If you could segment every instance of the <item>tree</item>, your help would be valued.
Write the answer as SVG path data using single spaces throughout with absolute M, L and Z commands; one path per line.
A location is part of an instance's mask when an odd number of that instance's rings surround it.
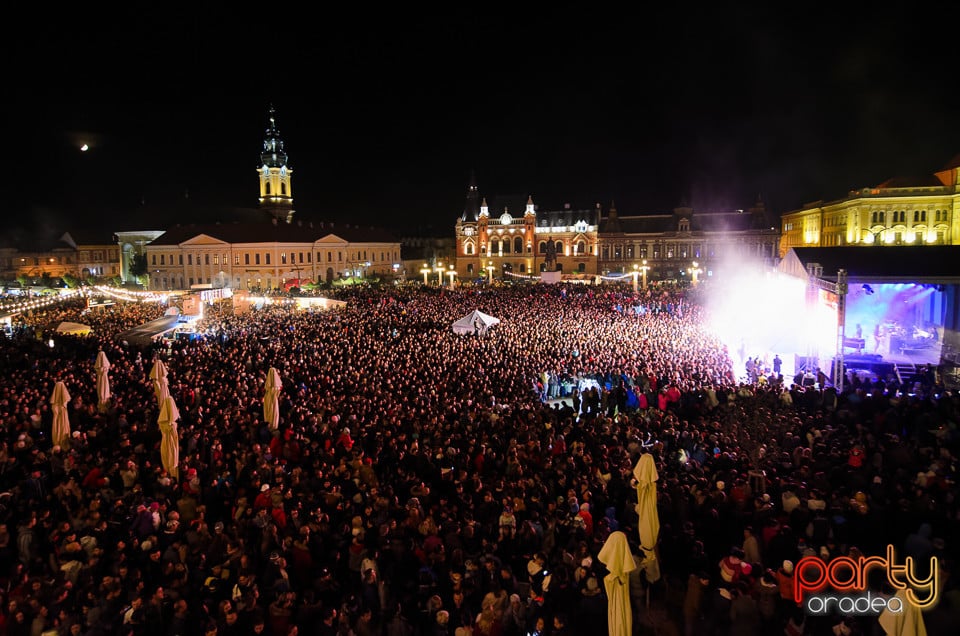
M 25 274 L 21 273 L 17 275 L 16 279 L 22 288 L 25 288 L 30 284 L 30 280 Z
M 44 271 L 41 275 L 41 285 L 46 288 L 52 287 L 53 282 L 53 278 L 49 272 Z
M 61 277 L 64 283 L 68 288 L 73 289 L 77 287 L 80 283 L 79 279 L 68 273 L 64 273 Z

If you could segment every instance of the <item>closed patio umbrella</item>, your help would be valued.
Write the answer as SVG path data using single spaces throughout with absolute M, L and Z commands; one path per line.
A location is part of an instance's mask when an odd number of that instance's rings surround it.
M 53 413 L 52 435 L 51 436 L 53 445 L 58 445 L 62 448 L 68 448 L 71 434 L 67 406 L 71 398 L 63 381 L 57 381 L 52 395 L 50 401 Z
M 927 632 L 922 611 L 907 598 L 906 590 L 898 590 L 895 597 L 900 603 L 901 610 L 897 612 L 890 611 L 889 605 L 882 611 L 878 619 L 878 623 L 887 636 L 926 636 Z
M 630 572 L 636 569 L 636 564 L 630 549 L 626 534 L 621 531 L 614 531 L 609 536 L 598 554 L 598 558 L 606 567 L 609 573 L 603 578 L 608 600 L 608 632 L 610 636 L 630 636 L 632 632 L 632 613 L 629 588 Z
M 160 452 L 163 466 L 171 476 L 178 479 L 179 447 L 178 422 L 180 415 L 173 397 L 167 395 L 161 406 L 158 423 L 162 436 Z
M 162 407 L 165 399 L 169 394 L 167 375 L 168 374 L 166 366 L 161 359 L 156 357 L 148 378 L 152 380 L 156 397 L 158 401 L 158 405 Z
M 103 410 L 111 397 L 110 383 L 108 375 L 111 365 L 106 356 L 105 352 L 101 350 L 98 353 L 95 364 L 96 380 L 96 388 L 98 399 L 98 406 Z
M 276 430 L 279 425 L 279 408 L 278 401 L 280 392 L 282 388 L 282 383 L 277 368 L 271 367 L 268 372 L 265 384 L 265 390 L 263 402 L 264 412 L 264 417 L 269 426 L 270 430 Z
M 636 510 L 639 518 L 638 526 L 641 551 L 641 565 L 648 582 L 652 583 L 661 578 L 656 553 L 656 549 L 660 526 L 657 504 L 657 493 L 656 484 L 658 476 L 653 456 L 647 453 L 642 455 L 634 469 L 638 502 Z

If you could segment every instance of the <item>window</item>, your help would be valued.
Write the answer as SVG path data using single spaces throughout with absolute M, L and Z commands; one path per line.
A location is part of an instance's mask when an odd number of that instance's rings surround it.
M 250 265 L 250 255 L 249 253 L 245 253 L 244 256 L 244 264 L 246 265 Z
M 219 254 L 214 254 L 213 260 L 213 264 L 215 265 L 219 265 Z
M 343 253 L 340 251 L 338 251 L 338 262 L 342 262 L 343 260 Z
M 311 252 L 307 252 L 306 254 L 307 258 L 307 263 L 311 263 L 312 261 L 312 254 Z
M 472 263 L 471 263 L 467 265 L 467 273 L 472 275 L 474 272 L 474 267 Z
M 919 215 L 919 211 L 915 210 L 914 213 L 913 222 L 915 223 L 919 222 L 920 218 Z
M 465 254 L 468 255 L 473 255 L 473 244 L 467 244 L 465 247 Z
M 281 254 L 281 264 L 286 265 L 287 263 L 287 256 L 285 252 L 284 252 L 282 253 Z
M 301 264 L 304 263 L 304 253 L 300 252 L 302 253 L 299 253 L 299 261 Z M 308 255 L 309 257 L 309 254 Z
M 332 262 L 332 252 L 327 252 L 327 262 Z
M 152 265 L 156 265 L 157 264 L 156 259 L 156 254 L 154 254 L 153 256 L 152 254 L 152 259 L 151 263 Z
M 523 252 L 523 241 L 521 237 L 515 237 L 513 243 L 513 251 L 519 254 Z
M 545 254 L 546 252 L 546 245 L 547 245 L 545 241 L 541 241 L 538 245 L 538 246 L 537 250 L 539 254 Z
M 281 182 L 281 195 L 286 195 L 286 184 L 285 182 Z
M 160 263 L 161 265 L 165 265 L 165 255 L 161 254 L 160 257 Z M 154 259 L 157 257 L 154 254 Z M 154 265 L 155 263 L 155 259 L 154 261 Z
M 266 265 L 270 265 L 271 263 L 271 255 L 270 253 L 266 253 L 265 256 L 265 263 Z
M 647 258 L 647 246 L 643 244 L 640 248 L 639 253 L 639 257 L 642 259 Z
M 521 263 L 519 267 L 519 271 L 520 273 L 524 273 L 526 272 L 526 268 L 525 264 Z
M 256 253 L 255 256 L 255 265 L 260 265 L 261 257 L 259 253 Z
M 188 265 L 192 265 L 193 263 L 193 256 L 194 255 L 190 254 L 188 256 Z
M 240 256 L 239 254 L 235 254 L 235 265 L 240 265 Z
M 189 277 L 189 285 L 192 287 L 194 284 L 194 279 L 193 277 Z
M 271 193 L 271 185 L 268 181 L 265 185 L 265 193 L 266 195 L 270 195 Z
M 210 265 L 210 256 L 209 254 L 205 254 L 205 265 Z
M 635 248 L 633 244 L 626 246 L 626 258 L 630 259 L 634 259 Z M 577 245 L 577 253 L 580 254 L 584 253 L 583 250 L 583 243 L 579 242 Z
M 181 267 L 183 264 L 183 254 L 179 254 L 178 257 L 178 263 Z M 182 278 L 181 280 L 181 287 L 182 285 Z
M 562 241 L 557 241 L 555 244 L 555 253 L 559 256 L 564 254 L 564 250 Z

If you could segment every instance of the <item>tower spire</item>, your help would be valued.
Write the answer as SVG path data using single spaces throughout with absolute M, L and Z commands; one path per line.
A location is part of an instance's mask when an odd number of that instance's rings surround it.
M 260 205 L 274 221 L 282 220 L 290 224 L 294 214 L 292 192 L 292 171 L 287 162 L 288 158 L 276 124 L 275 109 L 271 103 L 268 110 L 268 123 L 260 156 L 261 164 L 258 169 L 260 185 Z
M 468 189 L 464 211 L 461 218 L 465 221 L 475 221 L 479 218 L 478 189 L 476 182 L 475 172 L 471 169 L 468 184 Z

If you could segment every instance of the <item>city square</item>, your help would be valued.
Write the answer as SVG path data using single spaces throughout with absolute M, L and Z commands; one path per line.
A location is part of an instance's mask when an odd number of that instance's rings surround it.
M 492 7 L 219 7 L 196 2 L 188 7 L 20 7 L 9 39 L 6 195 L 0 241 L 0 633 L 15 636 L 761 636 L 934 636 L 960 633 L 958 458 L 960 454 L 960 94 L 951 76 L 957 9 L 832 7 L 829 15 L 808 8 L 644 6 L 641 16 L 576 5 Z

